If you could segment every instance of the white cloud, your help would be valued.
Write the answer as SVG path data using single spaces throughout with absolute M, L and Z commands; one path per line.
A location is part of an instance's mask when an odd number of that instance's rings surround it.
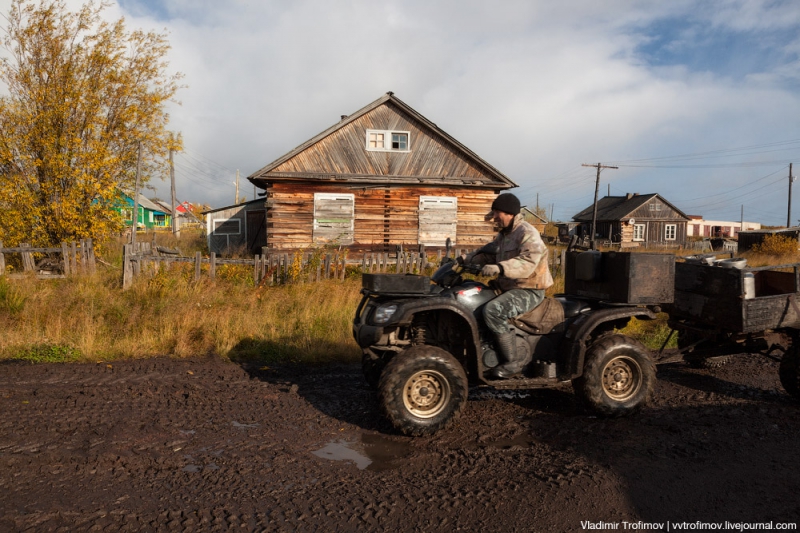
M 747 32 L 751 39 L 800 26 L 800 9 L 792 2 L 717 1 L 699 5 L 693 1 L 662 2 L 594 1 L 407 1 L 400 4 L 383 4 L 359 0 L 239 2 L 172 0 L 162 3 L 125 1 L 110 14 L 125 13 L 130 27 L 170 31 L 171 67 L 184 73 L 188 87 L 177 96 L 183 103 L 170 109 L 173 127 L 183 133 L 187 154 L 177 160 L 212 160 L 230 172 L 199 176 L 187 166 L 178 175 L 179 196 L 220 206 L 233 201 L 233 172 L 251 173 L 389 90 L 451 134 L 521 185 L 522 201 L 555 204 L 555 215 L 564 220 L 588 204 L 594 191 L 594 169 L 581 169 L 580 164 L 703 152 L 800 138 L 800 129 L 790 121 L 800 110 L 796 80 L 797 40 L 785 43 L 765 65 L 741 77 L 718 70 L 699 70 L 679 60 L 660 65 L 649 64 L 639 47 L 655 42 L 654 23 L 672 25 L 672 38 L 681 40 L 669 53 L 691 54 L 693 38 L 707 40 L 726 32 Z M 659 192 L 679 207 L 714 218 L 737 218 L 747 198 L 734 193 L 722 205 L 695 199 L 739 186 L 781 168 L 797 151 L 748 156 L 774 162 L 773 166 L 750 168 L 667 169 L 625 168 L 603 173 L 602 194 L 610 179 L 612 192 Z M 775 184 L 773 195 L 761 196 L 746 212 L 759 213 L 759 222 L 784 224 L 786 195 L 782 184 Z M 714 34 L 697 35 L 698 26 L 714 28 Z M 741 161 L 733 151 L 723 162 Z M 7 11 L 8 0 L 0 0 L 0 10 Z M 753 187 L 755 196 L 767 189 Z

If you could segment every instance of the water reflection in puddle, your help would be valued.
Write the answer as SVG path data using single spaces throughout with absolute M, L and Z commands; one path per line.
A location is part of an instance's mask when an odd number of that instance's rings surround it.
M 401 460 L 410 455 L 411 449 L 408 444 L 388 439 L 378 435 L 368 434 L 362 434 L 360 442 L 351 442 L 340 440 L 330 442 L 320 449 L 312 452 L 316 456 L 326 459 L 340 461 L 353 461 L 360 470 L 381 471 L 396 468 L 401 465 Z

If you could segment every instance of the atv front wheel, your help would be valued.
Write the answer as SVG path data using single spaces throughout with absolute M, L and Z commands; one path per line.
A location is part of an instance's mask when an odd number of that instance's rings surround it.
M 587 408 L 598 415 L 607 416 L 622 416 L 636 412 L 647 402 L 652 393 L 656 378 L 655 366 L 646 348 L 638 342 L 623 335 L 605 336 L 588 349 L 582 376 L 572 381 L 575 391 Z
M 406 435 L 415 436 L 430 435 L 450 425 L 462 412 L 466 404 L 468 392 L 468 382 L 463 367 L 449 352 L 437 347 L 421 345 L 409 348 L 392 359 L 383 370 L 378 386 L 381 409 L 394 428 Z

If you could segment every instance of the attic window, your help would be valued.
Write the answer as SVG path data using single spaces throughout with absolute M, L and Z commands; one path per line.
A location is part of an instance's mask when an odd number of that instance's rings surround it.
M 649 205 L 649 210 L 652 211 L 661 211 L 662 205 L 659 203 L 652 203 L 650 204 Z
M 367 130 L 366 147 L 367 151 L 385 151 L 406 152 L 410 152 L 410 131 L 380 130 Z

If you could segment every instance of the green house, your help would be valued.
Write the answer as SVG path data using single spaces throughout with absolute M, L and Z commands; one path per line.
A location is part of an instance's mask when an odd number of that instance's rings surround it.
M 165 211 L 161 206 L 139 194 L 138 201 L 137 229 L 167 229 L 171 227 L 172 221 L 171 213 Z M 126 227 L 131 226 L 132 216 L 134 206 L 133 193 L 120 191 L 120 196 L 118 204 L 113 208 L 121 213 Z

